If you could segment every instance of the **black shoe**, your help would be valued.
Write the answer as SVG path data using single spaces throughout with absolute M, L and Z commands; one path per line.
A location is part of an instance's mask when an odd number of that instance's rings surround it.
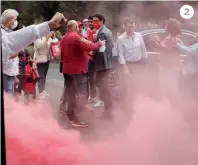
M 73 127 L 77 127 L 84 128 L 88 126 L 88 125 L 83 122 L 84 121 L 77 120 L 73 120 L 75 121 L 70 121 L 70 123 Z

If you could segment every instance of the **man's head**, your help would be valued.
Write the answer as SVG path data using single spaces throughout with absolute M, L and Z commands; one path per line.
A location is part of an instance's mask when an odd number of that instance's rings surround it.
M 89 28 L 93 30 L 93 25 L 92 24 L 93 20 L 93 16 L 89 16 L 88 18 Z
M 1 16 L 1 22 L 6 28 L 11 29 L 12 29 L 12 30 L 16 28 L 18 24 L 17 19 L 17 18 L 19 14 L 16 10 L 12 9 L 8 9 L 4 11 Z
M 67 30 L 70 31 L 74 31 L 79 32 L 79 27 L 77 21 L 73 20 L 70 20 L 67 25 Z
M 84 19 L 83 22 L 83 26 L 86 31 L 89 27 L 89 23 L 88 19 Z
M 76 23 L 78 23 L 79 31 L 77 32 L 82 33 L 83 28 L 83 24 L 79 21 Z
M 99 14 L 95 14 L 93 17 L 93 24 L 92 24 L 94 28 L 94 29 L 98 29 L 104 25 L 105 23 L 105 19 L 103 15 Z
M 131 20 L 133 19 L 127 18 L 125 18 L 124 23 L 124 28 L 127 34 L 130 35 L 134 33 L 135 27 L 135 23 Z

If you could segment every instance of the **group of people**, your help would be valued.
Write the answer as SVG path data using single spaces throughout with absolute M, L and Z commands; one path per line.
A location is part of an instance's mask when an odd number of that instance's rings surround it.
M 112 107 L 112 101 L 106 78 L 107 78 L 109 71 L 112 68 L 111 63 L 113 43 L 113 37 L 112 33 L 105 25 L 105 20 L 104 16 L 100 14 L 97 14 L 84 21 L 83 22 L 85 26 L 89 25 L 90 28 L 84 28 L 80 23 L 74 20 L 70 20 L 67 25 L 67 30 L 66 34 L 62 38 L 60 43 L 61 51 L 62 67 L 62 71 L 65 81 L 65 88 L 63 94 L 63 102 L 61 108 L 65 108 L 67 104 L 67 114 L 71 124 L 74 126 L 85 127 L 88 125 L 78 119 L 75 113 L 78 113 L 84 109 L 87 101 L 92 102 L 97 101 L 96 86 L 97 86 L 99 93 L 99 98 L 104 104 L 104 117 L 108 117 L 111 115 Z
M 3 68 L 3 85 L 4 91 L 10 94 L 14 95 L 16 100 L 19 101 L 22 90 L 24 91 L 25 95 L 25 102 L 28 103 L 31 95 L 33 95 L 34 101 L 36 98 L 36 83 L 38 83 L 39 94 L 39 98 L 44 98 L 48 95 L 45 89 L 46 76 L 49 68 L 49 63 L 53 58 L 51 47 L 51 43 L 55 43 L 59 42 L 54 31 L 52 31 L 48 34 L 38 39 L 34 43 L 34 53 L 35 54 L 31 55 L 27 48 L 21 50 L 20 52 L 13 55 L 9 58 L 3 58 L 2 62 Z M 19 14 L 16 10 L 11 9 L 7 9 L 2 13 L 1 18 L 1 32 L 3 37 L 5 34 L 19 29 L 18 26 L 17 18 Z
M 96 103 L 95 106 L 104 107 L 104 111 L 102 118 L 108 119 L 112 118 L 113 106 L 112 98 L 108 84 L 108 77 L 110 72 L 114 68 L 112 64 L 113 60 L 112 51 L 114 44 L 113 36 L 111 30 L 105 26 L 105 17 L 99 13 L 89 17 L 82 22 L 71 20 L 67 22 L 67 30 L 60 42 L 61 55 L 61 61 L 60 70 L 64 77 L 64 88 L 60 105 L 60 110 L 66 112 L 71 125 L 75 127 L 87 127 L 87 124 L 82 121 L 77 117 L 79 113 L 85 109 L 87 103 Z M 57 28 L 67 21 L 62 14 L 58 13 L 48 22 L 37 25 L 28 26 L 14 32 L 10 31 L 16 27 L 18 13 L 14 10 L 6 10 L 2 15 L 2 31 L 3 75 L 3 86 L 5 92 L 12 93 L 14 88 L 14 84 L 19 83 L 18 80 L 24 83 L 22 79 L 16 77 L 24 72 L 18 73 L 19 67 L 18 62 L 21 52 L 18 55 L 18 52 L 34 41 L 35 53 L 34 59 L 30 60 L 38 66 L 34 68 L 32 64 L 34 71 L 37 67 L 39 82 L 38 86 L 41 99 L 46 96 L 45 87 L 46 76 L 50 61 L 52 57 L 50 52 L 50 43 L 59 41 L 55 38 L 54 33 L 50 33 L 50 29 Z M 133 75 L 136 73 L 140 74 L 145 72 L 145 66 L 148 56 L 143 38 L 140 33 L 135 32 L 135 22 L 129 18 L 124 19 L 124 28 L 125 32 L 118 37 L 117 42 L 117 53 L 119 64 L 119 68 L 122 73 L 123 70 L 124 76 L 133 79 Z M 188 47 L 184 45 L 180 39 L 182 34 L 181 25 L 177 19 L 169 19 L 166 23 L 166 31 L 168 35 L 165 39 L 161 40 L 157 35 L 151 38 L 154 44 L 164 50 L 164 54 L 161 55 L 161 60 L 164 65 L 176 72 L 179 65 L 180 59 L 180 53 L 184 53 L 188 55 L 196 56 L 198 53 L 198 43 Z M 134 92 L 127 94 L 128 90 L 128 86 L 123 83 L 123 90 L 126 95 L 122 98 L 123 108 L 128 109 L 132 108 L 126 106 L 131 98 L 133 98 Z M 132 88 L 139 91 L 138 84 L 141 80 L 134 81 Z M 99 91 L 97 96 L 96 88 Z M 195 61 L 193 65 L 198 65 Z M 19 39 L 20 43 L 16 40 Z M 177 53 L 172 53 L 174 51 Z

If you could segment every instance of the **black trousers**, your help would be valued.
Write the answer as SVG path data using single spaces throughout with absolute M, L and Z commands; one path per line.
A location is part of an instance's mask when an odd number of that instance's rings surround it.
M 66 85 L 65 90 L 65 94 L 68 107 L 67 112 L 68 117 L 70 121 L 71 121 L 75 120 L 76 116 L 75 114 L 77 113 L 77 114 L 81 112 L 84 109 L 87 102 L 88 96 L 87 87 L 88 83 L 87 80 L 87 76 L 86 74 L 82 74 L 74 75 L 64 74 L 65 84 Z
M 89 60 L 88 67 L 88 79 L 89 91 L 89 95 L 91 98 L 95 98 L 97 94 L 96 91 L 96 85 L 95 81 L 96 73 L 94 65 L 94 61 L 93 60 Z
M 45 90 L 46 78 L 48 72 L 49 66 L 49 61 L 45 63 L 39 63 L 37 64 L 37 68 L 39 76 L 38 86 L 39 92 L 40 93 L 41 93 Z
M 103 70 L 101 71 L 97 71 L 96 74 L 96 86 L 97 86 L 99 90 L 100 100 L 104 102 L 104 105 L 105 111 L 110 111 L 112 108 L 112 99 L 110 91 L 108 85 L 108 77 L 110 70 Z

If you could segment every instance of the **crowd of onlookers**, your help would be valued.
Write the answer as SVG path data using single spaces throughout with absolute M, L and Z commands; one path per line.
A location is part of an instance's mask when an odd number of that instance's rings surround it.
M 113 111 L 113 102 L 108 83 L 108 76 L 116 66 L 123 75 L 122 90 L 124 94 L 120 103 L 123 109 L 132 109 L 127 104 L 133 101 L 134 94 L 139 92 L 143 86 L 146 86 L 146 81 L 142 81 L 142 77 L 133 75 L 144 75 L 148 56 L 143 38 L 140 33 L 135 32 L 135 22 L 130 18 L 126 18 L 123 22 L 124 33 L 120 34 L 117 39 L 116 50 L 118 66 L 113 64 L 113 56 L 114 40 L 111 30 L 105 26 L 105 17 L 101 14 L 95 14 L 81 21 L 71 20 L 67 22 L 67 31 L 62 37 L 60 41 L 56 38 L 56 32 L 51 30 L 58 25 L 64 20 L 64 16 L 59 13 L 53 17 L 48 23 L 48 27 L 45 23 L 24 28 L 15 32 L 17 33 L 12 32 L 17 26 L 18 11 L 12 9 L 8 9 L 3 12 L 1 16 L 1 31 L 3 39 L 12 34 L 17 36 L 19 40 L 22 39 L 21 44 L 12 45 L 14 49 L 24 48 L 20 51 L 14 51 L 18 53 L 8 53 L 2 56 L 3 72 L 3 87 L 5 92 L 12 94 L 18 102 L 23 89 L 27 104 L 32 96 L 36 100 L 36 86 L 38 86 L 38 99 L 44 99 L 49 95 L 45 90 L 46 78 L 51 60 L 58 56 L 61 58 L 60 65 L 60 71 L 63 75 L 64 79 L 64 87 L 59 108 L 62 112 L 66 113 L 72 126 L 81 127 L 87 127 L 87 124 L 80 120 L 78 116 L 79 112 L 86 109 L 86 103 L 93 104 L 93 107 L 104 107 L 103 119 L 111 119 Z M 165 28 L 168 36 L 162 40 L 156 35 L 151 37 L 153 44 L 163 50 L 161 57 L 162 65 L 168 67 L 176 78 L 178 73 L 178 69 L 180 65 L 180 53 L 191 55 L 194 59 L 198 52 L 198 42 L 189 47 L 184 45 L 180 39 L 182 26 L 179 21 L 171 18 L 166 23 Z M 34 53 L 32 56 L 24 47 L 34 41 Z M 133 92 L 129 92 L 126 77 L 133 80 Z M 16 42 L 14 37 L 9 40 L 10 44 Z M 194 64 L 196 73 L 197 63 L 195 59 Z M 23 41 L 27 38 L 27 44 Z M 8 52 L 9 48 L 3 50 Z M 4 43 L 8 48 L 9 44 Z M 30 32 L 25 34 L 25 30 Z

